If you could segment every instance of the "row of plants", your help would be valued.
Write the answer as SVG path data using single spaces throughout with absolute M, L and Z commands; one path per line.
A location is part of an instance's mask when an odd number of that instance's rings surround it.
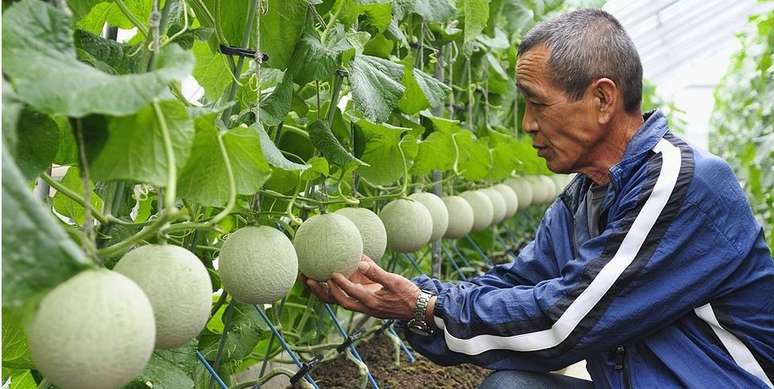
M 280 0 L 73 0 L 53 2 L 26 0 L 3 3 L 3 380 L 14 388 L 47 387 L 46 374 L 61 387 L 117 387 L 132 379 L 127 387 L 205 388 L 215 384 L 198 354 L 232 387 L 243 387 L 288 372 L 280 368 L 262 372 L 257 382 L 230 382 L 233 375 L 268 361 L 287 362 L 270 322 L 305 361 L 321 353 L 330 358 L 341 341 L 333 317 L 350 332 L 363 328 L 367 334 L 379 331 L 382 325 L 342 310 L 325 320 L 327 308 L 295 281 L 295 269 L 278 265 L 281 250 L 290 255 L 322 261 L 336 255 L 304 255 L 289 239 L 299 239 L 304 225 L 355 208 L 383 214 L 388 203 L 405 202 L 415 192 L 435 192 L 442 197 L 472 193 L 519 175 L 535 178 L 550 173 L 518 129 L 524 102 L 512 86 L 517 44 L 523 31 L 547 15 L 577 6 L 560 1 L 472 0 L 448 1 Z M 545 189 L 545 198 L 493 227 L 488 222 L 462 240 L 436 244 L 436 255 L 424 239 L 402 249 L 395 245 L 380 262 L 391 270 L 409 276 L 424 272 L 453 280 L 489 267 L 487 252 L 504 254 L 530 237 L 554 189 Z M 245 259 L 268 250 L 262 285 L 250 285 Z M 192 76 L 205 92 L 200 102 L 185 99 L 180 85 Z M 439 259 L 437 249 L 458 250 L 469 262 L 458 266 Z M 324 227 L 307 239 L 314 243 L 329 242 L 325 235 L 347 227 Z M 128 42 L 115 41 L 115 27 L 137 32 Z M 556 188 L 551 180 L 532 178 L 534 187 Z M 417 250 L 415 263 L 395 251 Z M 229 279 L 243 287 L 228 287 Z
M 737 34 L 741 48 L 731 57 L 729 69 L 714 91 L 715 101 L 711 123 L 710 148 L 712 152 L 724 158 L 731 166 L 747 194 L 755 216 L 763 226 L 767 243 L 770 249 L 774 249 L 774 160 L 774 84 L 774 67 L 772 63 L 774 56 L 774 10 L 751 17 L 747 31 Z

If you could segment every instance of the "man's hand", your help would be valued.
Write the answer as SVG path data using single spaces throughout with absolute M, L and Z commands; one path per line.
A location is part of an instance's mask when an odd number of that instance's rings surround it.
M 381 268 L 367 256 L 363 256 L 357 270 L 348 278 L 336 273 L 327 283 L 327 287 L 321 283 L 311 279 L 306 279 L 306 284 L 314 294 L 325 302 L 338 304 L 347 309 L 364 313 L 377 318 L 407 320 L 412 319 L 420 289 L 409 280 L 399 275 L 387 272 Z

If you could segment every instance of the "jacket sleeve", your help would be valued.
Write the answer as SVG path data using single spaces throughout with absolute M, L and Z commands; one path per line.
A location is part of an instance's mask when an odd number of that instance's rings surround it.
M 577 255 L 562 268 L 560 274 L 533 285 L 516 285 L 509 287 L 482 285 L 449 286 L 439 291 L 433 319 L 440 330 L 431 336 L 423 337 L 407 332 L 408 341 L 424 355 L 440 364 L 473 363 L 493 369 L 555 370 L 602 351 L 609 350 L 631 339 L 662 328 L 693 309 L 706 303 L 745 257 L 699 205 L 684 202 L 692 171 L 685 171 L 678 160 L 653 171 L 637 189 L 624 194 L 604 231 L 580 246 Z

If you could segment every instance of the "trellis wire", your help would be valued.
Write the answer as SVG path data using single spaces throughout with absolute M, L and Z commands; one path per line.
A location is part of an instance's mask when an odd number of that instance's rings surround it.
M 324 305 L 327 312 L 331 318 L 336 328 L 342 337 L 344 337 L 346 341 L 350 341 L 350 337 L 348 333 L 344 329 L 339 322 L 335 314 L 328 303 L 324 304 Z M 356 359 L 365 364 L 363 358 L 361 357 L 354 344 L 350 343 L 348 347 Z M 370 382 L 374 389 L 380 389 L 375 379 L 372 375 L 369 368 L 368 373 L 368 381 Z
M 204 356 L 200 351 L 196 351 L 196 355 L 198 360 L 203 364 L 206 369 L 219 386 L 223 389 L 228 389 L 228 387 L 209 363 Z
M 268 317 L 262 308 L 258 305 L 254 305 L 255 309 L 261 317 L 264 322 L 268 325 L 274 336 L 280 343 L 283 348 L 288 354 L 299 369 L 302 369 L 304 365 L 296 354 L 285 340 L 281 334 Z M 319 388 L 314 379 L 308 373 L 303 376 L 307 381 L 307 382 L 311 384 L 313 388 L 318 389 Z

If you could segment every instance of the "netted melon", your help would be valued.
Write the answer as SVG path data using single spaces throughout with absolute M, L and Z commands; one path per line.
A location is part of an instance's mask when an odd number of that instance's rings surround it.
M 492 187 L 494 190 L 498 191 L 505 201 L 506 208 L 505 217 L 506 219 L 512 217 L 518 211 L 519 205 L 519 200 L 516 194 L 513 189 L 507 185 L 503 184 L 498 184 Z
M 519 210 L 524 210 L 530 205 L 534 203 L 532 186 L 531 183 L 522 177 L 513 177 L 506 180 L 505 183 L 507 185 L 515 192 L 518 199 L 519 205 Z
M 143 290 L 133 281 L 119 273 L 104 269 L 83 271 L 56 287 L 42 300 L 34 317 L 27 329 L 28 344 L 35 367 L 52 383 L 63 389 L 110 389 L 122 387 L 142 372 L 153 352 L 156 335 L 153 309 Z
M 377 261 L 382 258 L 385 252 L 387 243 L 387 235 L 385 227 L 378 215 L 366 208 L 343 208 L 334 212 L 346 217 L 355 224 L 359 231 L 363 242 L 363 250 L 364 254 L 375 261 Z
M 490 187 L 479 190 L 489 198 L 492 203 L 493 209 L 493 217 L 491 225 L 499 224 L 505 217 L 507 209 L 506 208 L 506 204 L 504 199 L 500 193 L 494 189 Z
M 492 202 L 488 196 L 481 192 L 476 190 L 462 192 L 460 196 L 464 198 L 469 203 L 473 210 L 474 216 L 474 220 L 473 227 L 471 231 L 474 232 L 480 231 L 485 229 L 491 225 L 494 218 L 494 210 Z
M 462 238 L 471 231 L 474 223 L 474 212 L 469 202 L 462 197 L 458 196 L 447 196 L 442 199 L 447 208 L 449 215 L 449 221 L 446 233 L 444 235 L 445 238 L 456 239 Z
M 363 240 L 355 224 L 346 217 L 338 214 L 333 213 L 313 216 L 307 220 L 298 228 L 293 241 L 298 258 L 299 271 L 308 277 L 320 281 L 325 281 L 331 278 L 333 273 L 340 273 L 348 277 L 354 272 L 363 254 Z
M 218 270 L 224 289 L 238 301 L 249 304 L 265 304 L 274 302 L 286 295 L 287 291 L 292 287 L 297 277 L 299 262 L 294 246 L 286 236 L 277 229 L 266 226 L 249 226 L 244 227 L 229 235 L 223 244 L 219 256 Z
M 430 212 L 424 205 L 417 201 L 405 199 L 398 199 L 392 201 L 384 206 L 379 215 L 383 222 L 387 231 L 388 249 L 398 252 L 412 252 L 416 251 L 429 242 L 433 231 L 433 221 Z
M 446 206 L 440 197 L 432 193 L 424 192 L 419 192 L 411 195 L 408 197 L 411 199 L 419 202 L 427 208 L 431 215 L 433 223 L 432 233 L 430 239 L 431 242 L 435 241 L 443 237 L 448 227 L 449 219 L 449 215 Z
M 208 319 L 212 301 L 212 286 L 207 270 L 200 260 L 191 252 L 181 247 L 167 244 L 141 246 L 126 253 L 116 265 L 113 270 L 127 276 L 140 286 L 150 301 L 153 308 L 156 326 L 156 348 L 173 348 L 182 346 L 200 333 Z

